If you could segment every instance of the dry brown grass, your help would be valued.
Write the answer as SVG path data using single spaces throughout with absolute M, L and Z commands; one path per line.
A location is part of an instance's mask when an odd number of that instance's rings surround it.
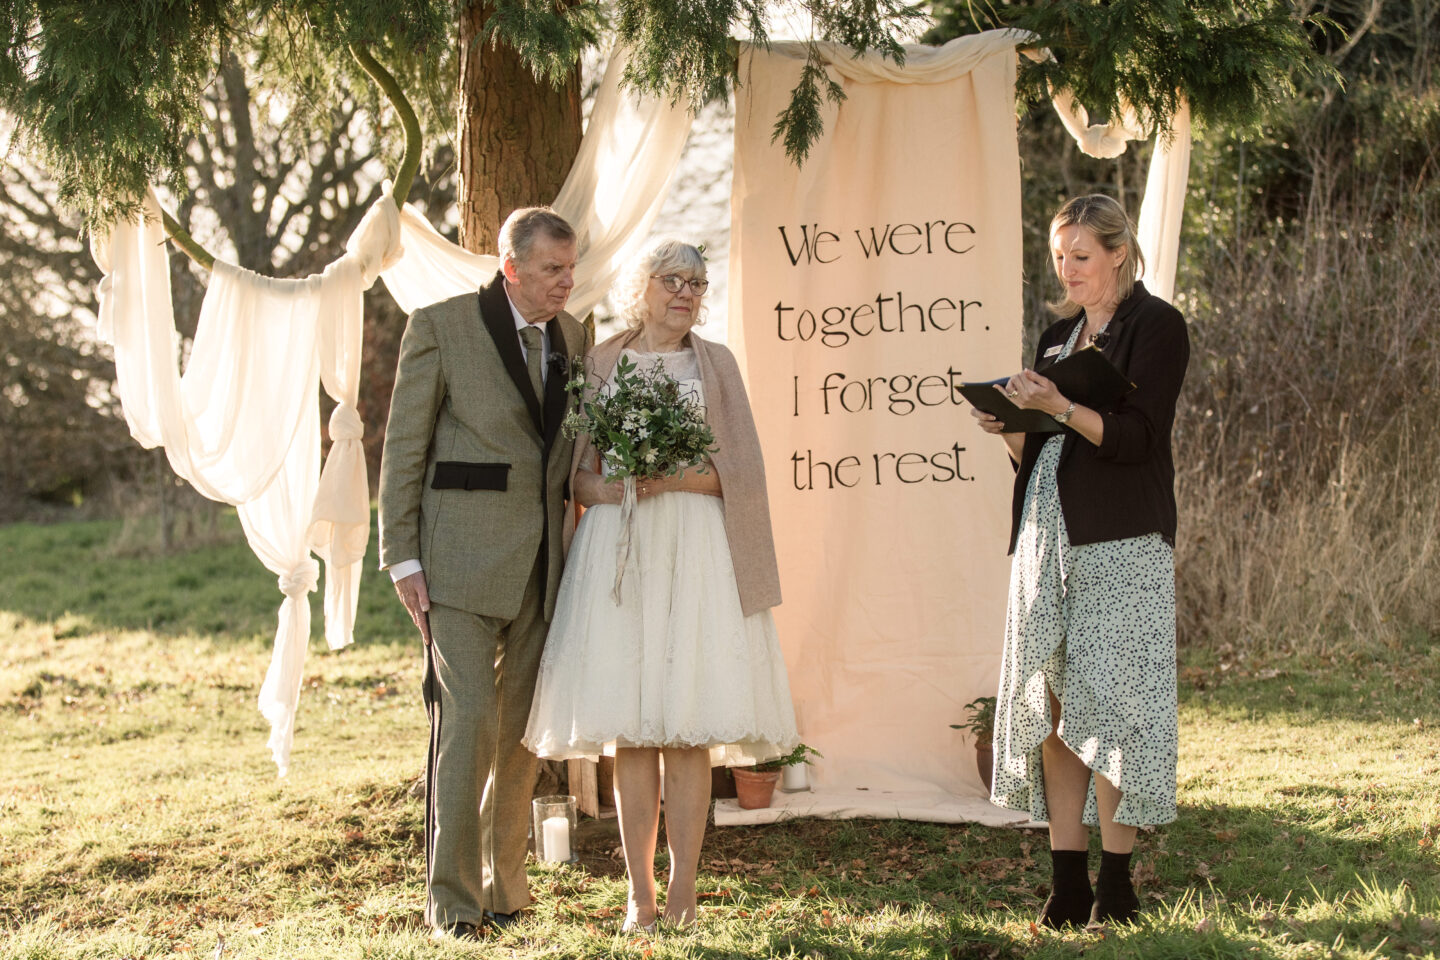
M 1427 211 L 1436 209 L 1435 198 L 1418 193 L 1408 205 L 1387 210 L 1314 206 L 1300 223 L 1275 224 L 1269 235 L 1200 252 L 1192 288 L 1176 299 L 1192 321 L 1192 365 L 1177 422 L 1176 445 L 1181 521 L 1177 558 L 1182 643 L 1231 643 L 1263 653 L 1321 652 L 1331 645 L 1395 644 L 1404 633 L 1440 628 L 1440 560 L 1434 543 L 1440 523 L 1440 421 L 1436 405 L 1440 373 L 1440 238 Z

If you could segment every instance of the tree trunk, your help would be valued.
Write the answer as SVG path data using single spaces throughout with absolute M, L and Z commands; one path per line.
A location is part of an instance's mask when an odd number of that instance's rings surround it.
M 475 3 L 466 7 L 460 16 L 460 101 L 458 122 L 460 243 L 470 252 L 495 253 L 497 235 L 504 218 L 518 207 L 551 203 L 568 175 L 581 139 L 580 75 L 578 65 L 559 89 L 537 79 L 513 50 L 483 41 L 483 26 L 493 11 L 488 4 Z
M 579 65 L 558 88 L 536 77 L 511 48 L 493 46 L 483 38 L 483 28 L 493 9 L 486 3 L 467 4 L 460 16 L 460 99 L 457 136 L 459 180 L 457 202 L 460 218 L 460 244 L 473 253 L 496 253 L 499 228 L 506 217 L 518 207 L 551 204 L 566 179 L 578 151 L 582 130 Z M 568 788 L 564 763 L 542 761 L 537 772 L 536 795 L 562 793 Z

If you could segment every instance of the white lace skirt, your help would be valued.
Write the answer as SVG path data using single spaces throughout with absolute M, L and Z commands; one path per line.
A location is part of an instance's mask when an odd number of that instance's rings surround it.
M 724 525 L 724 501 L 708 495 L 672 492 L 641 500 L 636 507 L 636 535 L 624 576 L 620 605 L 612 597 L 621 508 L 600 504 L 584 512 L 569 555 L 541 665 L 524 744 L 539 756 L 552 759 L 594 758 L 617 747 L 709 746 L 712 765 L 742 765 L 782 756 L 798 742 L 786 671 L 770 611 L 743 617 Z

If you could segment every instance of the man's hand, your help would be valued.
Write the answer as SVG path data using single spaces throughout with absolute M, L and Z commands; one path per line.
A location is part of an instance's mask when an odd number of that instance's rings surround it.
M 431 645 L 431 637 L 428 616 L 430 603 L 424 571 L 419 571 L 395 582 L 396 591 L 422 636 L 425 645 Z

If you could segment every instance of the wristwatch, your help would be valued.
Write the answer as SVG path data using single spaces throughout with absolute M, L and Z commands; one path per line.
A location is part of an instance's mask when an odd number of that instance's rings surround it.
M 1066 424 L 1071 418 L 1076 408 L 1075 402 L 1071 401 L 1066 410 L 1060 413 L 1051 415 L 1058 424 Z

